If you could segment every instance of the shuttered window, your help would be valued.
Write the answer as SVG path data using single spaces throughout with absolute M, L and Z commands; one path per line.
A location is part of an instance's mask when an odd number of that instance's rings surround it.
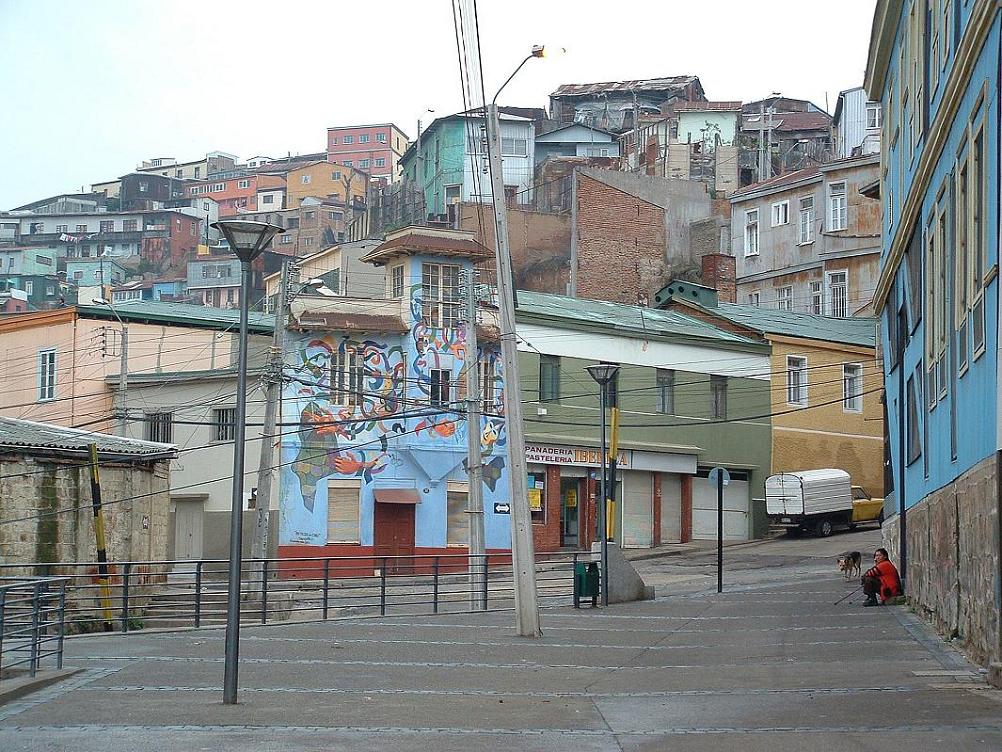
M 327 540 L 331 543 L 360 543 L 359 516 L 359 506 L 360 484 L 353 481 L 328 481 L 328 523 Z
M 447 492 L 447 546 L 469 546 L 469 516 L 466 512 L 468 501 L 468 492 L 466 484 L 450 483 Z

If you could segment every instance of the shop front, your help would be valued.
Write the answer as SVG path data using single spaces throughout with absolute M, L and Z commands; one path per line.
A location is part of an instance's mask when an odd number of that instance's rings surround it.
M 663 543 L 687 541 L 691 532 L 692 480 L 697 471 L 696 454 L 624 449 L 619 452 L 614 504 L 610 518 L 611 537 L 625 548 L 649 548 Z M 528 443 L 526 447 L 528 470 L 529 499 L 536 550 L 587 549 L 596 538 L 596 516 L 600 487 L 599 479 L 601 459 L 600 451 L 594 447 Z

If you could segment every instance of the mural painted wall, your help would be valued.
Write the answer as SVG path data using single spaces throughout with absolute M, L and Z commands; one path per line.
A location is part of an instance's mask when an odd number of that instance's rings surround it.
M 380 488 L 415 489 L 421 498 L 415 509 L 415 548 L 446 548 L 448 483 L 466 483 L 467 425 L 465 419 L 465 371 L 467 360 L 465 329 L 461 326 L 446 328 L 428 325 L 422 315 L 426 308 L 421 280 L 422 262 L 455 265 L 455 261 L 414 257 L 405 262 L 406 293 L 410 298 L 409 330 L 405 333 L 375 333 L 318 331 L 289 334 L 285 353 L 279 545 L 327 545 L 328 481 L 355 480 L 359 483 L 359 546 L 373 546 L 374 491 Z M 479 427 L 484 466 L 485 533 L 488 548 L 510 548 L 509 515 L 493 515 L 493 503 L 507 501 L 507 439 L 502 412 L 500 363 L 497 351 L 488 346 L 479 353 L 491 382 L 485 393 L 487 403 Z M 442 389 L 442 371 L 449 375 L 449 389 Z

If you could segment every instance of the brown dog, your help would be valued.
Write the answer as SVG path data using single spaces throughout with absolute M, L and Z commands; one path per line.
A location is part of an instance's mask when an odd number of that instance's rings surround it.
M 840 555 L 837 560 L 838 569 L 843 573 L 843 578 L 848 581 L 853 578 L 853 572 L 858 577 L 861 573 L 861 554 L 857 551 L 846 552 Z

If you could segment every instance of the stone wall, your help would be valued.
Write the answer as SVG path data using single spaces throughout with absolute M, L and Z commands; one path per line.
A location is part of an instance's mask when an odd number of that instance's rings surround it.
M 1000 659 L 999 634 L 999 613 L 1000 601 L 997 487 L 997 459 L 993 456 L 978 464 L 951 484 L 932 493 L 907 511 L 907 571 L 906 594 L 918 613 L 924 616 L 945 637 L 957 639 L 960 646 L 974 662 L 982 665 Z M 899 565 L 900 516 L 885 521 L 883 528 L 884 544 L 895 563 Z
M 21 518 L 16 522 L 0 525 L 0 562 L 5 563 L 50 563 L 97 560 L 89 472 L 82 460 L 57 462 L 34 459 L 18 454 L 0 456 L 0 518 L 6 521 Z M 168 462 L 142 464 L 101 464 L 100 469 L 108 557 L 109 561 L 164 560 L 167 554 L 169 481 Z

